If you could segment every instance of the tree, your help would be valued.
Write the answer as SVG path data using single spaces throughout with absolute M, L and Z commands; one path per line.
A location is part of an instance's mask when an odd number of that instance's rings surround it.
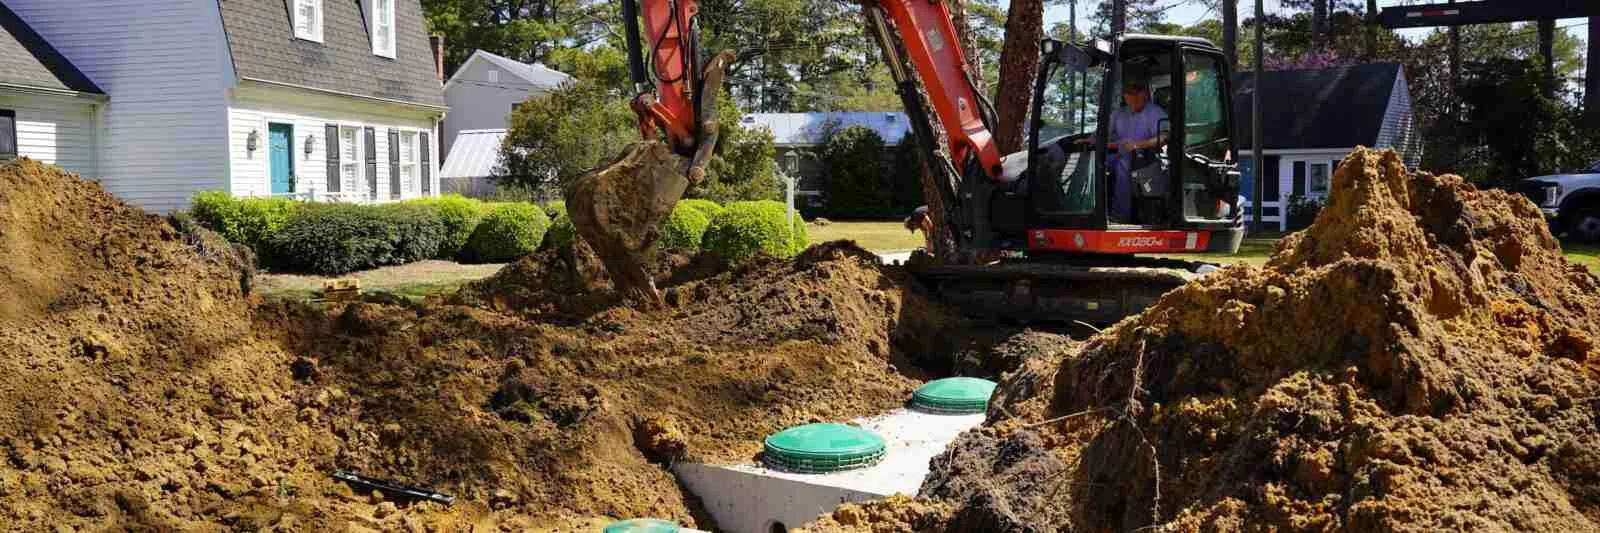
M 1600 17 L 1589 17 L 1587 21 L 1587 44 L 1584 99 L 1585 125 L 1591 129 L 1600 129 Z
M 994 140 L 1001 153 L 1012 153 L 1022 150 L 1025 137 L 1025 124 L 1031 100 L 1033 81 L 1037 73 L 1040 49 L 1039 44 L 1043 34 L 1043 0 L 1011 0 L 1011 7 L 1008 13 L 1006 25 L 1006 38 L 1001 52 L 998 95 L 996 104 L 997 124 L 995 125 Z
M 576 81 L 540 97 L 531 99 L 516 107 L 510 119 L 511 126 L 502 144 L 500 164 L 496 171 L 495 181 L 533 190 L 542 190 L 554 185 L 563 185 L 580 176 L 587 170 L 598 166 L 616 157 L 619 148 L 638 139 L 638 131 L 627 97 L 598 83 L 580 78 Z
M 584 49 L 604 41 L 611 36 L 610 21 L 616 20 L 617 5 L 611 1 L 591 2 L 583 0 L 421 0 L 429 33 L 445 36 L 447 46 L 445 58 L 447 72 L 452 72 L 475 50 L 480 49 L 525 62 L 545 61 L 552 52 L 566 48 Z
M 1467 119 L 1460 125 L 1460 140 L 1468 145 L 1456 170 L 1484 185 L 1502 186 L 1518 179 L 1570 168 L 1588 161 L 1594 156 L 1593 144 L 1576 129 L 1578 114 L 1563 99 L 1546 96 L 1558 92 L 1546 74 L 1546 67 L 1540 59 L 1496 57 L 1473 63 L 1466 69 L 1459 91 Z
M 891 210 L 894 198 L 894 185 L 891 179 L 893 173 L 885 168 L 885 141 L 870 128 L 857 125 L 834 130 L 827 135 L 820 153 L 820 158 L 826 171 L 825 187 L 829 212 L 856 216 L 878 214 Z
M 581 79 L 521 104 L 512 113 L 509 130 L 500 150 L 500 162 L 495 178 L 498 182 L 528 190 L 539 190 L 566 185 L 589 170 L 614 161 L 621 148 L 639 140 L 639 131 L 626 94 L 593 81 Z M 688 191 L 687 196 L 710 198 L 720 201 L 776 199 L 780 186 L 775 176 L 774 143 L 770 132 L 745 128 L 739 124 L 740 112 L 733 99 L 725 96 L 719 99 L 718 113 L 720 140 L 707 167 L 706 178 Z
M 1221 4 L 1222 18 L 1222 44 L 1227 63 L 1232 71 L 1237 71 L 1239 64 L 1239 56 L 1237 42 L 1238 19 L 1237 12 L 1237 0 L 1218 0 Z

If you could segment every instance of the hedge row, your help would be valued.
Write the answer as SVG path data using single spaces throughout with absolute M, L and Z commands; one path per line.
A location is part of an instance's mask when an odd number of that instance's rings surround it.
M 284 199 L 234 198 L 222 192 L 206 192 L 196 196 L 192 212 L 195 219 L 229 240 L 255 249 L 262 265 L 273 270 L 331 275 L 434 258 L 489 262 L 509 261 L 533 252 L 543 237 L 550 220 L 540 208 L 525 203 L 488 203 L 453 195 L 377 205 L 306 203 Z
M 686 199 L 680 201 L 662 224 L 658 249 L 679 252 L 692 253 L 702 250 L 714 252 L 734 260 L 745 260 L 759 253 L 780 257 L 789 257 L 804 249 L 807 244 L 804 221 L 797 214 L 792 230 L 784 231 L 787 210 L 784 204 L 774 201 L 757 201 L 735 202 L 725 206 L 703 199 Z M 552 220 L 543 245 L 548 247 L 568 245 L 577 235 L 564 204 L 557 202 L 544 206 Z

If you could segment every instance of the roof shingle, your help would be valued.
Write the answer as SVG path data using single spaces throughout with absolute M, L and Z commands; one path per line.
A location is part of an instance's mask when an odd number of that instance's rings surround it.
M 1392 63 L 1374 63 L 1329 68 L 1262 72 L 1263 149 L 1328 148 L 1346 148 L 1360 145 L 1373 146 L 1377 140 L 1400 66 Z M 1240 149 L 1250 148 L 1253 80 L 1252 72 L 1239 72 L 1234 79 L 1233 110 Z
M 0 83 L 39 88 L 76 91 L 81 93 L 104 94 L 102 90 L 4 4 L 0 3 L 0 37 Z
M 294 37 L 288 2 L 280 0 L 220 0 L 223 23 L 237 74 L 241 77 L 295 85 L 336 92 L 434 106 L 445 106 L 441 83 L 438 79 L 424 27 L 423 15 L 419 0 L 395 0 L 396 58 L 392 59 L 374 54 L 366 17 L 360 0 L 323 0 L 324 22 L 322 44 Z

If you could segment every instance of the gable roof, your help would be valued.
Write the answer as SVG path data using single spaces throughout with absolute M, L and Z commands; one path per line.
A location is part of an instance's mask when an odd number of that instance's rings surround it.
M 219 0 L 224 27 L 237 76 L 241 78 L 285 84 L 332 92 L 439 107 L 445 106 L 441 83 L 437 79 L 432 52 L 425 34 L 423 16 L 419 0 L 395 0 L 396 58 L 392 59 L 373 54 L 370 33 L 361 0 L 323 0 L 323 43 L 295 38 L 288 6 L 292 3 L 279 0 Z
M 772 131 L 777 146 L 816 146 L 822 144 L 831 127 L 843 128 L 858 125 L 867 127 L 875 131 L 887 145 L 897 145 L 909 132 L 909 121 L 903 112 L 816 112 L 812 113 L 750 113 L 741 118 L 741 125 L 745 127 L 763 126 Z
M 1346 148 L 1360 145 L 1375 146 L 1397 77 L 1403 75 L 1399 64 L 1372 63 L 1328 68 L 1262 72 L 1262 108 L 1263 148 L 1268 149 L 1322 148 Z M 1236 145 L 1243 151 L 1251 146 L 1253 72 L 1240 72 L 1234 78 L 1233 110 L 1236 128 L 1241 141 Z
M 493 176 L 495 168 L 499 164 L 500 146 L 507 133 L 507 129 L 485 129 L 481 130 L 464 130 L 458 133 L 440 170 L 440 178 L 469 178 Z
M 102 90 L 4 4 L 0 3 L 0 39 L 0 84 L 104 95 Z
M 482 61 L 490 63 L 500 69 L 520 79 L 522 83 L 530 86 L 530 90 L 552 90 L 572 79 L 569 75 L 537 63 L 531 64 L 521 62 L 479 49 L 474 52 L 452 75 L 446 83 L 446 88 L 459 82 L 472 83 L 491 83 L 486 80 L 468 80 L 460 78 L 473 61 Z

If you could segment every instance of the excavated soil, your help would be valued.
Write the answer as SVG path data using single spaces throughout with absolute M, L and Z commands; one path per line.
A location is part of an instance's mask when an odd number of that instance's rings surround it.
M 694 258 L 662 258 L 660 271 L 671 293 L 668 309 L 644 314 L 617 305 L 605 285 L 553 252 L 524 260 L 488 282 L 465 289 L 455 303 L 414 304 L 385 298 L 334 306 L 263 300 L 249 293 L 248 260 L 204 230 L 144 213 L 119 202 L 91 182 L 27 160 L 0 166 L 0 381 L 0 530 L 48 530 L 57 526 L 97 529 L 429 530 L 590 528 L 611 518 L 654 516 L 710 528 L 710 524 L 665 468 L 675 460 L 749 461 L 769 433 L 800 422 L 847 419 L 899 407 L 928 373 L 917 365 L 924 360 L 949 365 L 968 344 L 955 338 L 966 324 L 925 297 L 915 283 L 851 244 L 820 245 L 789 261 L 765 259 L 735 269 Z M 338 469 L 425 486 L 459 497 L 454 505 L 392 501 L 353 490 L 328 476 Z M 578 274 L 565 279 L 538 275 L 560 271 Z
M 844 507 L 814 525 L 824 530 L 1125 531 L 1151 527 L 1165 531 L 1423 531 L 1456 530 L 1581 531 L 1600 529 L 1600 320 L 1600 279 L 1565 259 L 1534 205 L 1506 192 L 1477 190 L 1458 177 L 1408 173 L 1394 153 L 1360 149 L 1343 161 L 1334 178 L 1331 201 L 1310 228 L 1284 239 L 1265 268 L 1229 268 L 1173 291 L 1146 311 L 1047 361 L 1034 360 L 1004 378 L 986 429 L 967 433 L 934 463 L 919 497 Z

